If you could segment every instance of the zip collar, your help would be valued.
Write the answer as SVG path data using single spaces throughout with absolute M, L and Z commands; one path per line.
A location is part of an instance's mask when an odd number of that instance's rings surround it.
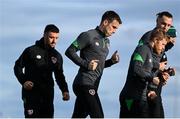
M 35 42 L 35 46 L 36 45 L 44 49 L 50 50 L 55 49 L 50 47 L 49 47 L 44 44 L 44 37 L 41 38 L 41 39 Z
M 99 26 L 98 26 L 94 29 L 97 30 L 100 35 L 105 38 L 106 38 L 105 33 L 100 30 Z

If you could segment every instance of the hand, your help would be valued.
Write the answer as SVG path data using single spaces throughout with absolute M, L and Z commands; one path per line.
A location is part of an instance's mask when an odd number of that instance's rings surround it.
M 163 79 L 167 82 L 167 80 L 168 80 L 170 76 L 167 72 L 163 72 L 162 75 Z
M 32 89 L 34 85 L 35 84 L 31 81 L 26 81 L 23 85 L 24 89 L 28 90 L 32 90 Z
M 152 82 L 156 85 L 159 85 L 160 81 L 161 80 L 157 77 L 154 77 Z
M 62 96 L 63 94 L 63 98 L 61 98 L 65 101 L 68 101 L 70 99 L 69 92 L 63 92 Z
M 113 54 L 111 58 L 111 59 L 114 64 L 119 62 L 120 60 L 120 59 L 117 49 Z
M 163 86 L 167 84 L 167 81 L 163 81 L 162 84 Z
M 94 71 L 97 67 L 99 60 L 91 60 L 89 64 L 89 69 Z
M 167 80 L 168 80 L 170 76 L 167 72 L 163 72 L 161 75 L 163 79 L 162 84 L 163 86 L 167 84 Z
M 176 72 L 175 68 L 170 68 L 169 66 L 168 71 L 169 76 L 175 76 Z
M 156 95 L 155 91 L 151 91 L 148 93 L 148 97 L 151 99 L 155 99 L 157 97 L 157 93 Z

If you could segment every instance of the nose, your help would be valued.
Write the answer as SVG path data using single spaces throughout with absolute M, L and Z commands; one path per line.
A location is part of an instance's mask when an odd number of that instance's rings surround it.
M 116 30 L 115 28 L 112 33 L 113 35 L 116 31 Z
M 163 45 L 162 48 L 162 53 L 165 49 L 165 45 Z
M 56 43 L 57 42 L 57 38 L 53 38 L 53 42 Z
M 165 32 L 167 32 L 170 27 L 166 25 L 164 29 L 165 29 Z

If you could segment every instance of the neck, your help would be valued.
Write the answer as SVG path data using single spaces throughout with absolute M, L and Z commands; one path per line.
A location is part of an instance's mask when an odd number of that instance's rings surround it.
M 99 25 L 99 30 L 104 33 L 103 26 L 101 25 Z

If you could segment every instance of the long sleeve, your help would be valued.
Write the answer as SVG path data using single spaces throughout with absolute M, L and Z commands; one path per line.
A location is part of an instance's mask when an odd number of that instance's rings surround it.
M 155 73 L 155 77 L 156 75 L 160 80 L 160 81 L 159 85 L 157 85 L 152 82 L 151 81 L 148 85 L 148 90 L 153 91 L 155 91 L 159 94 L 161 93 L 157 92 L 157 91 L 161 91 L 161 87 L 162 88 L 164 80 L 162 76 L 162 72 L 159 70 L 158 69 Z M 160 90 L 158 90 L 159 88 Z
M 56 83 L 57 83 L 62 92 L 69 92 L 68 89 L 68 85 L 67 85 L 63 71 L 63 60 L 61 55 L 60 54 L 58 64 L 56 68 L 55 69 L 54 74 L 56 79 Z
M 77 52 L 82 49 L 88 46 L 89 41 L 90 39 L 88 35 L 89 34 L 83 33 L 81 34 L 80 34 L 76 40 L 69 46 L 65 53 L 66 56 L 70 59 L 76 64 L 81 67 L 88 69 L 89 61 L 88 61 L 84 59 L 79 56 L 78 56 Z
M 113 65 L 114 64 L 111 59 L 109 59 L 105 61 L 105 68 L 107 68 Z
M 25 75 L 23 71 L 24 66 L 25 67 L 27 60 L 28 56 L 27 58 L 28 53 L 27 49 L 25 50 L 24 51 L 22 54 L 15 63 L 14 69 L 14 73 L 20 83 L 23 85 L 26 80 Z
M 134 72 L 136 76 L 137 74 L 138 78 L 139 76 L 141 80 L 142 79 L 144 81 L 148 80 L 146 81 L 152 81 L 152 80 L 154 76 L 152 72 L 150 72 L 146 71 L 143 67 L 142 69 L 142 63 L 141 63 L 137 61 L 138 62 L 135 62 Z
M 148 50 L 144 47 L 140 47 L 142 48 L 138 48 L 138 49 L 133 55 L 133 60 L 132 58 L 133 62 L 132 60 L 133 65 L 133 69 L 134 75 L 140 77 L 138 78 L 144 81 L 152 81 L 152 80 L 154 76 L 155 75 L 151 72 L 153 71 L 148 70 L 149 66 L 146 64 L 148 67 L 145 67 L 144 64 L 146 59 L 147 61 L 148 55 Z M 151 64 L 152 62 L 152 60 L 154 59 L 148 59 L 151 60 Z

